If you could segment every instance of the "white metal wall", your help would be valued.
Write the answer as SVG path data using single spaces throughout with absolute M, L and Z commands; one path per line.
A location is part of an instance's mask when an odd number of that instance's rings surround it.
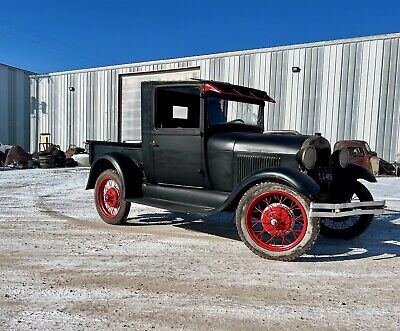
M 4 144 L 15 145 L 19 145 L 26 149 L 29 148 L 30 135 L 29 128 L 29 121 L 30 107 L 29 102 L 30 98 L 29 87 L 30 81 L 29 77 L 30 73 L 16 68 L 1 64 L 0 65 L 0 142 Z
M 120 89 L 121 97 L 120 95 L 121 129 L 121 141 L 125 142 L 132 141 L 141 141 L 141 82 L 146 81 L 158 81 L 162 80 L 166 81 L 181 80 L 189 80 L 192 78 L 199 78 L 199 68 L 186 68 L 183 70 L 165 71 L 157 72 L 150 72 L 142 74 L 135 74 L 121 75 L 120 84 L 121 84 Z
M 38 93 L 38 107 L 34 111 L 38 118 L 32 117 L 31 126 L 32 138 L 31 149 L 35 149 L 37 133 L 50 132 L 54 141 L 65 149 L 70 142 L 81 146 L 86 139 L 117 140 L 118 98 L 118 74 L 200 67 L 200 78 L 219 80 L 266 90 L 278 102 L 267 106 L 266 129 L 291 129 L 310 134 L 320 132 L 333 143 L 341 139 L 364 139 L 385 159 L 392 160 L 400 147 L 400 48 L 399 44 L 400 34 L 388 35 L 274 48 L 246 51 L 127 65 L 51 74 L 47 76 L 33 76 L 31 87 L 33 97 Z M 293 66 L 301 67 L 300 73 L 292 73 Z M 68 91 L 69 86 L 75 86 L 75 92 Z M 35 88 L 39 81 L 39 90 Z

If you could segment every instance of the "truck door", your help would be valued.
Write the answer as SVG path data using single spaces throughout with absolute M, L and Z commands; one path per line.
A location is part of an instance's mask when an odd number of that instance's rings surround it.
M 157 183 L 161 184 L 180 185 L 185 186 L 204 187 L 203 164 L 203 140 L 201 128 L 201 109 L 200 89 L 196 86 L 190 86 L 158 87 L 155 92 L 155 124 L 150 145 L 153 150 L 153 154 L 154 170 Z

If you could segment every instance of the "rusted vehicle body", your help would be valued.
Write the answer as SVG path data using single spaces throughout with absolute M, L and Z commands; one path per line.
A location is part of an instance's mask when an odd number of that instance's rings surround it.
M 334 151 L 343 149 L 347 149 L 349 156 L 349 163 L 358 165 L 366 169 L 371 172 L 374 176 L 378 175 L 379 171 L 379 157 L 377 157 L 377 153 L 372 151 L 368 143 L 364 141 L 360 140 L 342 140 L 335 143 L 334 147 Z
M 395 170 L 395 174 L 396 176 L 400 176 L 400 153 L 397 153 L 396 158 L 394 164 Z

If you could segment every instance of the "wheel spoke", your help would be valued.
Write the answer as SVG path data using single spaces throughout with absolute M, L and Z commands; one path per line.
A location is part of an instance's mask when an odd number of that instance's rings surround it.
M 252 223 L 251 221 L 252 225 L 252 228 L 258 225 L 261 225 L 262 224 L 260 219 L 252 217 Z
M 258 207 L 260 206 L 256 206 L 254 209 L 258 212 L 262 214 L 263 211 Z
M 292 233 L 295 240 L 296 238 L 297 240 L 298 234 L 292 229 L 290 229 L 290 233 Z
M 268 207 L 271 203 L 271 200 L 268 199 L 272 198 L 268 196 L 263 200 L 267 205 Z
M 275 234 L 271 236 L 267 242 L 266 240 L 266 244 L 272 243 L 270 242 L 278 235 Z
M 304 223 L 303 215 L 301 214 L 299 215 L 293 219 L 293 222 L 296 223 L 302 223 L 299 221 L 303 221 Z
M 261 238 L 264 233 L 266 233 L 266 231 L 265 230 L 262 230 L 258 231 L 253 231 L 255 232 L 257 237 L 260 238 Z
M 289 207 L 289 210 L 293 211 L 294 210 L 295 210 L 297 206 L 296 205 L 293 201 L 292 201 Z
M 281 237 L 282 241 L 282 245 L 288 245 L 286 244 L 291 242 L 285 240 L 286 236 L 285 238 L 285 234 L 282 234 Z

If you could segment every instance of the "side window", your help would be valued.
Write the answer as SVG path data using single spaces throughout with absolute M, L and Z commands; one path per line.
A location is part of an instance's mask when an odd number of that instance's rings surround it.
M 346 149 L 348 149 L 350 156 L 357 157 L 362 157 L 364 156 L 364 152 L 362 148 L 360 147 L 349 147 Z
M 200 88 L 188 86 L 189 87 L 178 87 L 158 88 L 156 91 L 155 127 L 158 128 L 200 128 Z

